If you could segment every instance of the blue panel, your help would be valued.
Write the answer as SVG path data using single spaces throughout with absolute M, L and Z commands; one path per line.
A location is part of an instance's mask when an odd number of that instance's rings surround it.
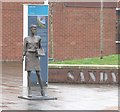
M 41 43 L 41 44 L 44 49 L 46 49 L 46 48 L 48 45 L 48 43 L 44 42 Z
M 42 39 L 41 44 L 43 49 L 45 50 L 46 56 L 40 58 L 40 62 L 41 72 L 42 79 L 44 84 L 48 83 L 48 5 L 29 5 L 28 8 L 28 29 L 32 23 L 33 24 L 37 25 L 37 31 L 36 35 L 39 35 L 41 38 Z M 36 73 L 33 71 L 31 75 L 31 78 L 32 84 L 36 85 L 37 80 L 36 77 Z M 30 35 L 30 30 L 29 28 L 28 35 Z
M 30 25 L 33 24 L 37 25 L 37 17 L 35 16 L 28 16 L 28 35 L 30 35 Z
M 29 5 L 28 8 L 28 16 L 35 15 L 46 15 L 47 17 L 48 13 L 48 5 Z

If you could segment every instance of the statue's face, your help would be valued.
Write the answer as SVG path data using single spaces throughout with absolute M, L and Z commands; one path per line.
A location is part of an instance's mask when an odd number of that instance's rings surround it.
M 36 33 L 37 29 L 33 27 L 32 26 L 31 31 L 32 33 Z

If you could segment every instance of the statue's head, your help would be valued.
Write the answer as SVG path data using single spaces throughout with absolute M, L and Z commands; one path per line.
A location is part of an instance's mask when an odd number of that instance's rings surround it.
M 33 34 L 34 33 L 36 32 L 37 28 L 37 26 L 33 24 L 30 26 L 30 29 Z

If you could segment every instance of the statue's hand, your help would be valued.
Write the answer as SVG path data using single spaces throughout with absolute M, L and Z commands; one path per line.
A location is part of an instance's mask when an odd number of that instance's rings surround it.
M 23 63 L 24 59 L 24 57 L 23 55 L 21 62 Z

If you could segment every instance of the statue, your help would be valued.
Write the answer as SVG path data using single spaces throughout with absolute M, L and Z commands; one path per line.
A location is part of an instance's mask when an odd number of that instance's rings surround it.
M 36 73 L 40 87 L 41 91 L 40 91 L 42 96 L 45 96 L 45 93 L 43 88 L 41 75 L 40 72 L 39 56 L 40 49 L 42 52 L 41 42 L 41 38 L 40 36 L 36 36 L 35 34 L 37 30 L 37 26 L 35 25 L 31 25 L 30 27 L 31 35 L 27 37 L 25 37 L 24 42 L 23 55 L 22 60 L 24 60 L 24 55 L 25 57 L 25 71 L 27 71 L 28 75 L 27 80 L 28 78 L 28 97 L 32 97 L 31 92 L 30 77 L 31 71 L 36 71 Z
M 39 57 L 40 56 L 45 56 L 45 53 L 43 48 L 42 50 L 41 44 L 41 40 L 40 36 L 36 36 L 35 34 L 37 30 L 37 26 L 35 25 L 31 25 L 30 27 L 31 35 L 25 38 L 24 41 L 24 45 L 23 52 L 22 63 L 24 59 L 24 55 L 25 57 L 25 71 L 27 71 L 28 75 L 27 79 L 28 81 L 28 95 L 18 96 L 18 98 L 20 98 L 30 100 L 57 100 L 57 98 L 55 97 L 50 97 L 46 95 L 44 89 L 43 90 L 42 80 L 40 72 Z M 31 71 L 36 71 L 36 73 L 38 80 L 39 83 L 41 96 L 39 96 L 37 95 L 38 96 L 33 95 L 32 97 L 31 92 L 30 77 Z

